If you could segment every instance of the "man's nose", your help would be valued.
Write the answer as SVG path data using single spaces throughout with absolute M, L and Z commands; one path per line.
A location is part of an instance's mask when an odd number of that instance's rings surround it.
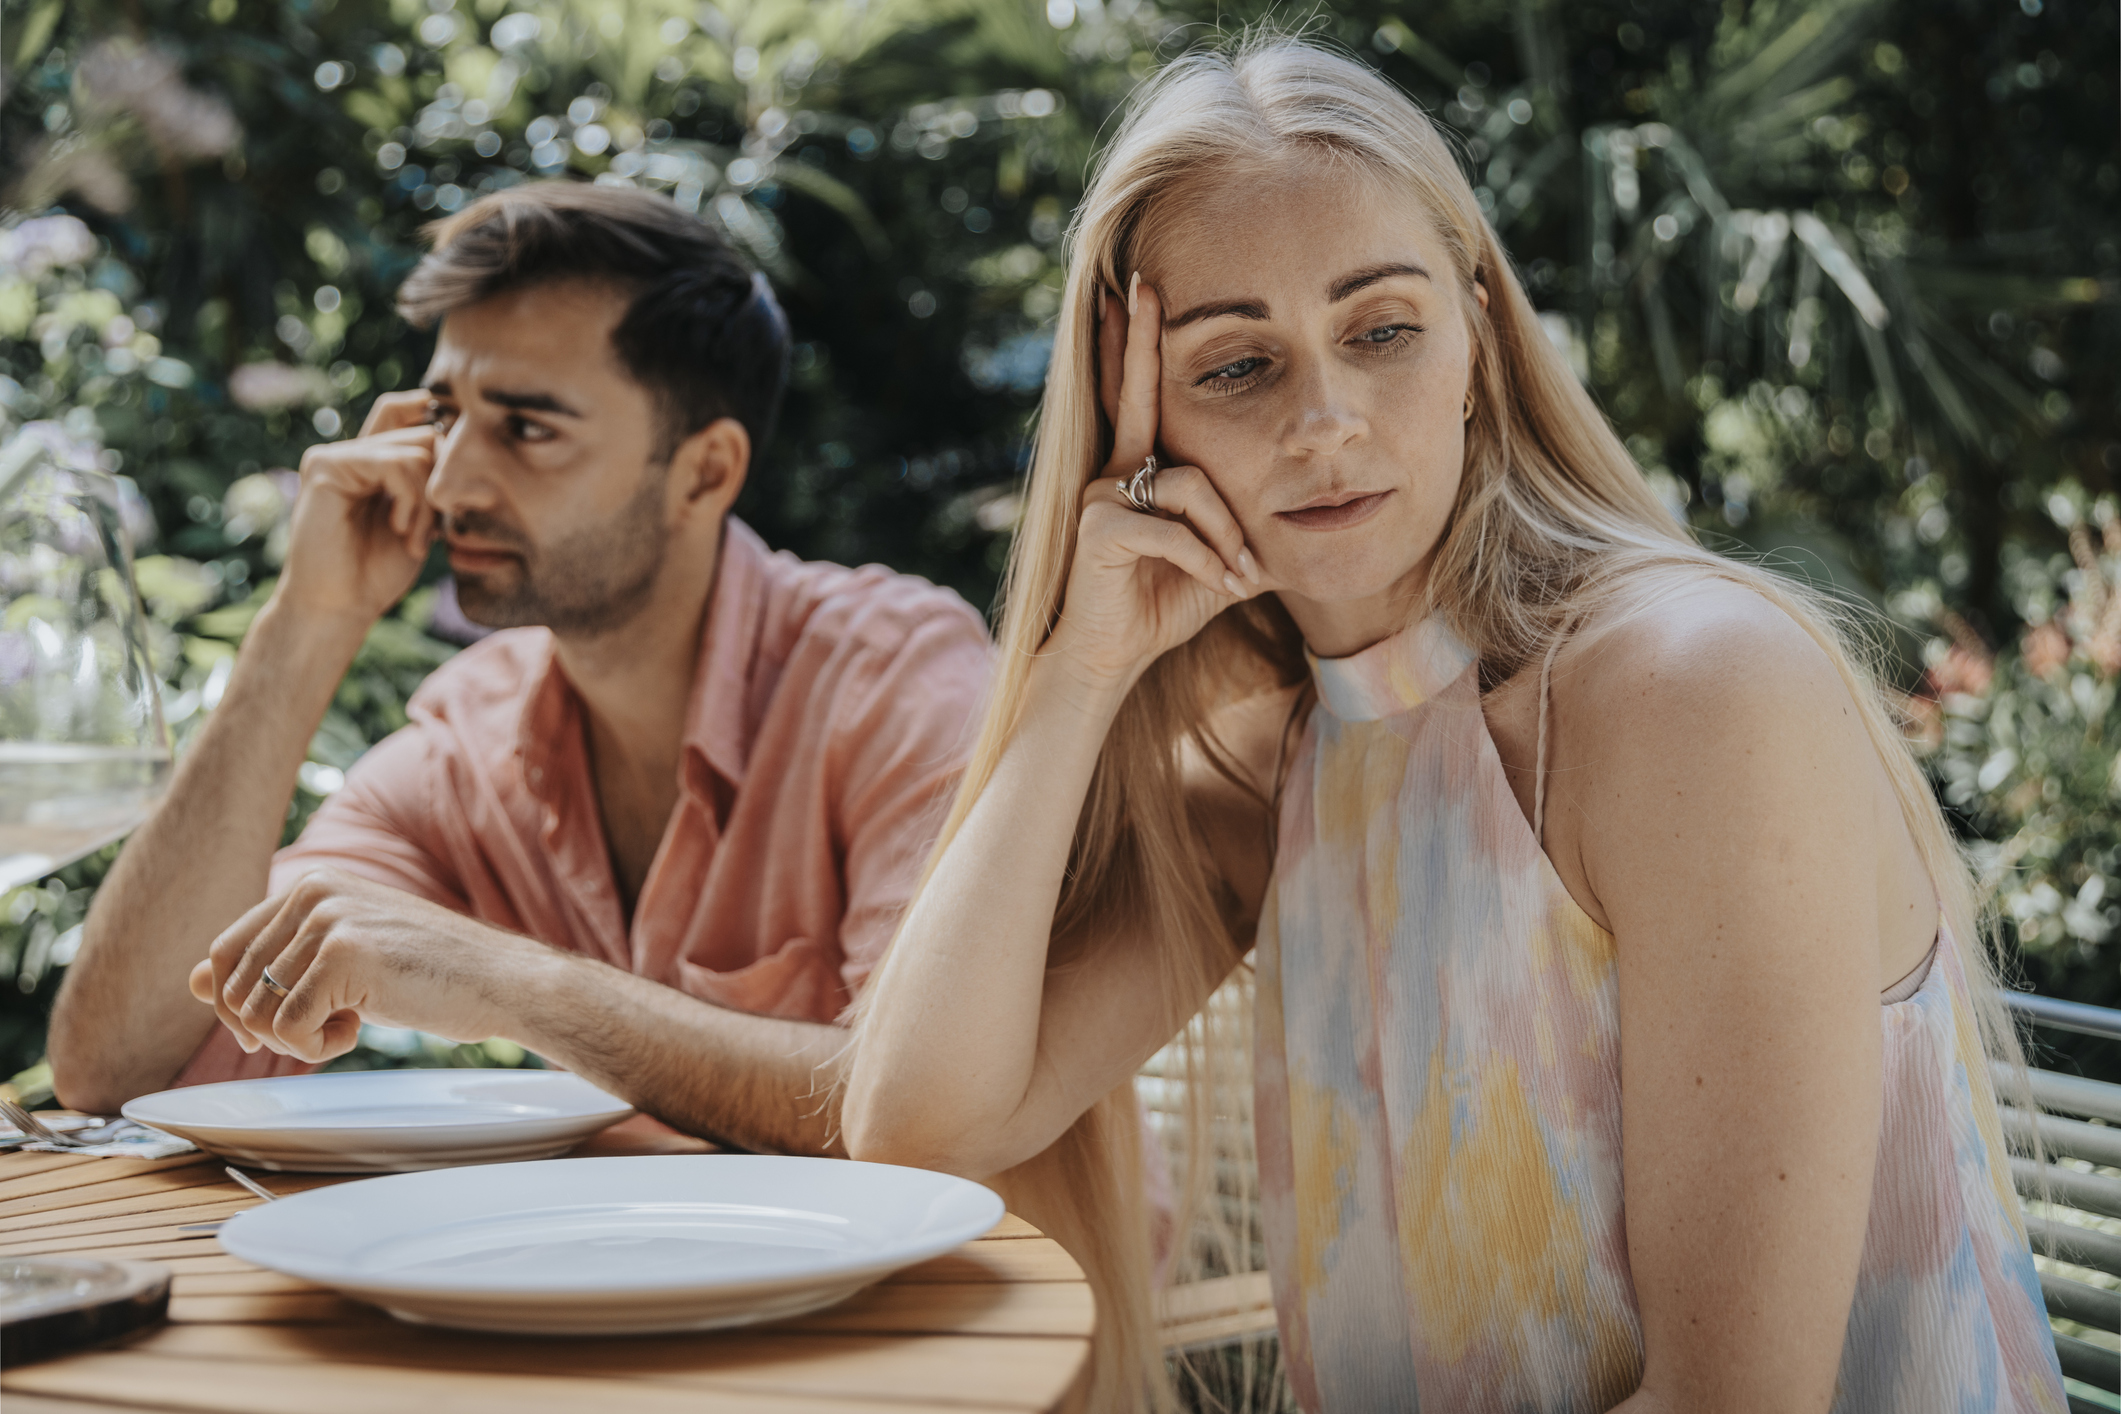
M 425 488 L 430 505 L 445 515 L 491 508 L 495 498 L 495 488 L 485 442 L 471 417 L 460 416 L 436 436 L 434 462 Z

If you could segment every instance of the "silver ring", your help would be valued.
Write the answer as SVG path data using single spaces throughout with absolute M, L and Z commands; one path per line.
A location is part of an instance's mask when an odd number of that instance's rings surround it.
M 275 995 L 284 999 L 289 995 L 289 989 L 274 978 L 269 969 L 262 969 L 261 982 L 264 987 Z
M 1119 490 L 1122 496 L 1134 510 L 1144 513 L 1153 513 L 1157 510 L 1154 487 L 1159 469 L 1155 455 L 1151 453 L 1145 460 L 1142 466 L 1120 484 Z

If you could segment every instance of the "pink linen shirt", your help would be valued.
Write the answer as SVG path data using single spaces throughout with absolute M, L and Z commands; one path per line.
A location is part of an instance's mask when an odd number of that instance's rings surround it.
M 288 889 L 307 868 L 329 865 L 737 1010 L 824 1023 L 838 1019 L 877 962 L 910 898 L 969 748 L 992 657 L 981 618 L 954 593 L 875 565 L 853 570 L 770 551 L 752 530 L 731 516 L 704 629 L 684 732 L 678 799 L 628 924 L 616 883 L 590 770 L 582 704 L 554 657 L 550 631 L 534 627 L 494 633 L 433 673 L 408 703 L 409 724 L 367 752 L 271 868 L 271 891 Z M 179 1085 L 305 1071 L 309 1065 L 264 1051 L 246 1057 L 219 1025 L 175 1081 Z

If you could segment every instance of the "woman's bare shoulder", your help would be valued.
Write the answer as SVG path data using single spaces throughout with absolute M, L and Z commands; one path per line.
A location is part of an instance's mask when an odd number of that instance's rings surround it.
M 1552 678 L 1547 843 L 1569 891 L 1607 931 L 1656 934 L 1655 919 L 1688 917 L 1705 927 L 1731 919 L 1693 918 L 1715 898 L 1741 913 L 1793 878 L 1840 879 L 1844 872 L 1874 890 L 1895 806 L 1868 715 L 1828 642 L 1774 601 L 1744 584 L 1702 576 L 1679 593 L 1659 595 L 1587 624 L 1557 655 Z
M 1703 574 L 1621 595 L 1592 615 L 1557 653 L 1551 682 L 1555 715 L 1596 732 L 1656 740 L 1674 732 L 1690 736 L 1709 726 L 1740 728 L 1787 714 L 1805 715 L 1853 705 L 1834 658 L 1806 626 L 1759 591 L 1738 582 Z

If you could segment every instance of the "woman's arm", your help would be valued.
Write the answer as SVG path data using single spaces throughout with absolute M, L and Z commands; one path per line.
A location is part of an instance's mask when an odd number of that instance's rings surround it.
M 922 892 L 875 981 L 870 1011 L 849 1079 L 842 1118 L 852 1156 L 983 1176 L 1012 1167 L 1047 1148 L 1088 1106 L 1126 1080 L 1185 1023 L 1162 995 L 1154 941 L 1121 925 L 1095 946 L 1085 967 L 1049 973 L 1046 958 L 1063 876 L 1092 769 L 1116 709 L 1111 690 L 1084 684 L 1048 657 L 1033 666 L 1024 717 L 996 771 Z
M 1564 658 L 1555 673 L 1557 854 L 1569 849 L 1617 938 L 1628 1253 L 1643 1324 L 1646 1375 L 1626 1414 L 1678 1411 L 1822 1413 L 1830 1406 L 1867 1223 L 1881 1112 L 1880 917 L 1910 845 L 1886 776 L 1840 677 L 1822 650 L 1789 618 L 1746 590 L 1720 586 L 1661 607 Z
M 1082 965 L 1048 972 L 1047 959 L 1063 879 L 1096 762 L 1121 705 L 1148 664 L 1261 586 L 1234 519 L 1197 468 L 1170 468 L 1155 483 L 1159 516 L 1132 510 L 1118 493 L 1118 478 L 1139 466 L 1155 443 L 1160 315 L 1153 290 L 1143 287 L 1132 318 L 1107 299 L 1104 360 L 1116 364 L 1124 330 L 1124 379 L 1116 388 L 1115 453 L 1105 473 L 1083 492 L 1077 546 L 1057 627 L 1029 669 L 1017 723 L 979 797 L 947 845 L 873 981 L 843 1100 L 842 1124 L 852 1156 L 986 1176 L 1041 1153 L 1097 1099 L 1124 1083 L 1206 998 L 1166 996 L 1157 948 L 1173 945 L 1120 917 L 1083 946 Z

